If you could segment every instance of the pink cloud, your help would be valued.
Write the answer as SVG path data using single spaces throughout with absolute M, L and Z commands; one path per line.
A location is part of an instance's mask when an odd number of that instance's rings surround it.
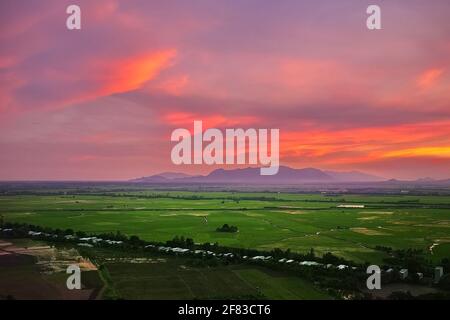
M 201 120 L 203 124 L 204 129 L 211 128 L 215 128 L 234 127 L 236 126 L 245 128 L 246 127 L 250 127 L 256 125 L 259 120 L 257 116 L 240 116 L 228 117 L 221 114 L 197 114 L 185 112 L 170 112 L 163 115 L 163 120 L 166 121 L 169 127 L 183 127 L 188 129 L 192 129 L 194 121 Z
M 444 72 L 444 70 L 440 68 L 434 68 L 427 70 L 420 75 L 417 80 L 417 85 L 419 88 L 424 90 L 429 88 L 435 85 L 439 79 L 440 79 Z

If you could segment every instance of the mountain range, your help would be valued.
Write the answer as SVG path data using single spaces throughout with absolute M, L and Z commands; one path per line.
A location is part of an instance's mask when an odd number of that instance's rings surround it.
M 159 174 L 139 178 L 130 180 L 131 182 L 144 183 L 230 183 L 246 183 L 285 184 L 308 183 L 315 183 L 319 182 L 323 183 L 332 182 L 372 182 L 385 181 L 386 179 L 380 177 L 357 171 L 340 172 L 334 171 L 325 171 L 314 168 L 308 168 L 296 169 L 285 166 L 280 166 L 278 173 L 272 176 L 261 176 L 259 168 L 254 168 L 232 169 L 228 170 L 222 169 L 217 169 L 206 175 L 191 176 L 186 174 L 174 172 L 166 172 Z

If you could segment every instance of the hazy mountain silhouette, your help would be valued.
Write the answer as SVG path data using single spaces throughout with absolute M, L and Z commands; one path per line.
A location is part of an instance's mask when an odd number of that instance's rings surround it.
M 156 175 L 148 176 L 143 177 L 130 180 L 133 182 L 168 182 L 172 180 L 187 178 L 191 177 L 193 176 L 184 173 L 174 172 L 164 172 Z
M 286 184 L 312 182 L 373 182 L 386 180 L 382 178 L 357 171 L 344 172 L 324 171 L 314 168 L 308 168 L 296 169 L 285 166 L 280 166 L 278 174 L 270 176 L 264 176 L 260 175 L 260 168 L 255 168 L 231 169 L 227 170 L 223 169 L 217 169 L 204 176 L 191 176 L 180 173 L 166 173 L 130 180 L 134 182 L 159 183 L 161 182 L 180 183 L 198 182 L 215 183 L 267 183 Z
M 384 181 L 387 179 L 377 176 L 368 174 L 363 172 L 357 171 L 337 172 L 339 171 L 324 171 L 324 172 L 332 177 L 337 181 L 363 182 L 372 181 Z

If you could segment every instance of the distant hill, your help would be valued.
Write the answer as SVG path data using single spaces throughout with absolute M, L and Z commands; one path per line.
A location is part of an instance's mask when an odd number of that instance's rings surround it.
M 384 178 L 357 171 L 339 172 L 335 171 L 324 171 L 324 172 L 332 177 L 337 181 L 354 182 L 366 182 L 385 181 L 386 179 Z
M 152 175 L 154 176 L 149 176 L 137 178 L 129 180 L 130 182 L 145 183 L 155 183 L 168 182 L 171 180 L 159 175 Z
M 192 177 L 192 176 L 187 174 L 175 172 L 165 172 L 155 175 L 142 177 L 130 180 L 132 182 L 150 183 L 154 183 L 169 182 L 178 179 L 182 179 Z
M 285 166 L 280 166 L 278 173 L 272 176 L 264 176 L 260 175 L 260 168 L 254 168 L 232 169 L 228 170 L 222 169 L 217 169 L 204 176 L 190 176 L 182 173 L 168 172 L 151 176 L 139 178 L 131 180 L 132 182 L 149 183 L 218 183 L 248 183 L 285 184 L 308 183 L 318 182 L 322 183 L 331 182 L 373 182 L 382 181 L 385 179 L 357 171 L 344 172 L 324 171 L 314 168 L 308 168 L 296 169 Z
M 264 183 L 278 183 L 307 182 L 320 182 L 332 180 L 332 177 L 320 170 L 313 168 L 295 169 L 281 165 L 277 174 L 270 176 L 262 176 L 260 173 L 260 168 L 231 169 L 233 170 L 218 169 L 213 171 L 208 175 L 201 178 L 205 181 L 210 182 L 232 182 L 255 183 L 261 182 Z
M 173 179 L 186 178 L 191 177 L 193 176 L 184 173 L 174 172 L 164 172 L 157 175 L 163 177 L 167 179 Z

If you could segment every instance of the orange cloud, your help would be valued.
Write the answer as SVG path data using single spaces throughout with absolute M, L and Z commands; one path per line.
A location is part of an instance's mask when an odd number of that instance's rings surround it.
M 287 159 L 288 162 L 305 161 L 310 161 L 319 166 L 332 166 L 367 163 L 388 158 L 423 157 L 436 158 L 450 158 L 450 122 L 444 121 L 442 122 L 428 123 L 372 128 L 362 128 L 332 131 L 326 131 L 310 130 L 302 132 L 281 132 L 281 157 Z
M 114 64 L 115 69 L 109 71 L 109 75 L 104 80 L 105 84 L 102 91 L 104 95 L 116 94 L 130 91 L 138 89 L 147 82 L 153 79 L 164 69 L 170 66 L 174 57 L 176 56 L 176 50 L 165 50 L 159 52 L 142 55 L 130 58 L 120 61 L 115 61 Z
M 442 157 L 446 157 L 446 158 L 450 157 L 450 146 L 442 146 L 440 147 L 423 147 L 403 149 L 397 150 L 384 154 L 385 157 L 437 157 L 441 158 Z
M 177 53 L 175 49 L 167 49 L 144 54 L 136 55 L 120 59 L 114 58 L 98 58 L 92 59 L 80 66 L 73 72 L 53 68 L 49 68 L 40 74 L 45 83 L 57 85 L 62 88 L 64 92 L 59 92 L 56 95 L 52 94 L 54 90 L 48 85 L 44 86 L 41 96 L 43 101 L 33 101 L 33 107 L 45 109 L 49 110 L 54 109 L 61 109 L 68 106 L 90 100 L 115 94 L 124 93 L 141 88 L 148 82 L 155 79 L 163 70 L 172 66 L 175 57 Z M 15 79 L 13 81 L 9 80 L 6 87 L 9 88 L 14 85 L 13 89 L 27 84 L 27 80 Z M 0 89 L 0 97 L 9 97 L 5 89 Z M 19 96 L 11 96 L 8 101 L 11 105 Z M 0 59 L 0 63 L 10 63 L 9 59 L 4 60 Z
M 420 75 L 417 80 L 417 86 L 421 89 L 426 89 L 430 88 L 435 85 L 444 72 L 444 69 L 434 68 L 432 69 L 427 70 Z

